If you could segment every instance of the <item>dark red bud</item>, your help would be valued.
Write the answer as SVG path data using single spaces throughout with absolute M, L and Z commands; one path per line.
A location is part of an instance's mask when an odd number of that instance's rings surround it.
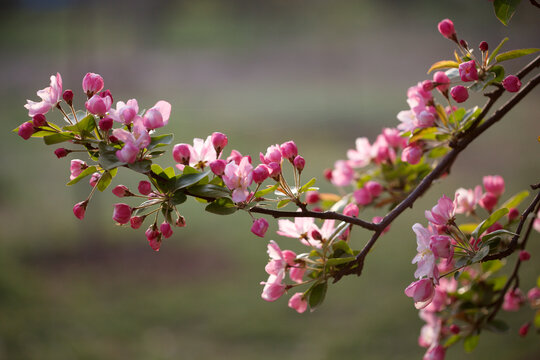
M 479 47 L 480 51 L 484 52 L 488 50 L 488 43 L 486 41 L 482 41 L 479 45 Z
M 71 107 L 74 95 L 72 91 L 73 90 L 68 89 L 64 91 L 63 96 L 64 101 L 70 105 Z

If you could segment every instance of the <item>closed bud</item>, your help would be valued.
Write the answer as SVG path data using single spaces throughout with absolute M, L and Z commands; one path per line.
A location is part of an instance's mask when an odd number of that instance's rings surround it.
M 456 34 L 453 22 L 449 19 L 445 19 L 440 22 L 439 21 L 438 28 L 439 32 L 445 37 L 449 39 L 454 39 L 456 38 Z
M 281 173 L 281 166 L 280 164 L 275 162 L 272 162 L 267 165 L 267 166 L 269 169 L 269 173 L 270 177 L 277 181 L 279 180 L 279 176 Z
M 117 137 L 113 135 L 112 134 L 109 138 L 109 141 L 112 143 L 119 143 L 119 141 Z
M 450 332 L 452 332 L 454 334 L 459 334 L 460 330 L 461 330 L 459 326 L 455 324 L 452 324 L 450 327 Z
M 117 185 L 112 191 L 113 194 L 121 198 L 127 196 L 133 196 L 133 195 L 125 185 Z
M 102 77 L 100 75 L 93 73 L 87 73 L 83 79 L 82 84 L 83 91 L 87 94 L 88 98 L 89 98 L 94 94 L 102 90 L 104 86 L 104 82 Z
M 360 188 L 362 189 L 358 189 L 353 192 L 353 196 L 356 202 L 359 204 L 364 206 L 370 204 L 372 200 L 372 197 L 369 191 L 365 188 Z
M 138 185 L 138 189 L 139 193 L 143 195 L 147 195 L 151 193 L 152 189 L 151 183 L 147 181 L 140 181 Z
M 319 193 L 316 191 L 309 191 L 307 192 L 306 193 L 306 203 L 309 204 L 313 204 L 317 203 L 320 199 Z
M 468 45 L 466 41 L 462 39 L 460 40 L 460 44 L 463 48 L 468 49 Z
M 492 193 L 486 192 L 479 201 L 479 205 L 485 209 L 491 212 L 497 203 L 498 198 Z
M 519 210 L 516 208 L 511 208 L 508 213 L 508 219 L 509 221 L 513 221 L 514 220 L 520 216 Z
M 159 251 L 161 244 L 161 234 L 158 230 L 156 224 L 152 224 L 145 232 L 145 235 L 149 243 L 149 244 L 154 251 Z
M 107 116 L 99 120 L 98 126 L 100 130 L 107 132 L 108 131 L 113 128 L 113 119 L 110 117 Z
M 85 200 L 85 201 L 77 203 L 73 208 L 73 212 L 76 217 L 81 220 L 83 220 L 85 215 L 86 208 L 88 203 L 88 200 Z
M 424 80 L 422 83 L 422 89 L 426 92 L 428 92 L 434 89 L 434 87 L 435 87 L 433 82 L 429 80 Z
M 359 209 L 357 205 L 353 203 L 350 203 L 346 205 L 343 211 L 343 214 L 347 216 L 353 217 L 357 217 L 359 214 Z
M 20 125 L 18 129 L 18 135 L 24 139 L 25 140 L 27 140 L 31 137 L 34 132 L 34 127 L 33 123 L 29 121 L 30 122 L 26 122 Z
M 253 175 L 252 175 L 254 183 L 260 184 L 266 180 L 269 177 L 270 173 L 269 169 L 266 165 L 262 164 L 259 164 L 253 171 Z
M 364 184 L 364 186 L 374 198 L 375 197 L 379 196 L 382 193 L 383 189 L 382 185 L 379 183 L 375 181 L 370 180 Z
M 36 127 L 45 126 L 47 123 L 45 115 L 41 114 L 37 114 L 33 116 L 32 121 L 34 126 Z
M 64 148 L 59 148 L 55 150 L 54 153 L 57 157 L 58 158 L 62 158 L 68 155 L 71 151 L 68 150 Z
M 176 144 L 173 148 L 173 157 L 176 162 L 185 165 L 189 165 L 190 156 L 191 156 L 189 145 L 185 144 Z
M 130 218 L 130 224 L 131 228 L 136 229 L 140 228 L 145 218 L 146 217 L 138 216 L 134 216 Z
M 62 96 L 65 102 L 71 106 L 72 105 L 72 101 L 74 96 L 73 91 L 69 89 L 68 89 L 64 91 Z
M 521 252 L 520 250 L 519 257 L 520 261 L 526 261 L 530 260 L 531 255 L 530 254 L 528 251 L 524 250 L 522 250 Z
M 520 80 L 517 76 L 513 75 L 508 75 L 502 82 L 503 87 L 509 92 L 518 92 L 520 89 L 522 84 Z
M 224 171 L 227 164 L 225 160 L 220 159 L 212 161 L 209 165 L 211 170 L 215 175 L 220 176 L 224 174 Z
M 295 157 L 293 163 L 296 169 L 301 173 L 305 166 L 305 159 L 301 156 L 299 155 Z
M 468 98 L 469 96 L 467 88 L 461 85 L 457 85 L 451 89 L 450 93 L 452 97 L 457 103 L 461 103 L 465 102 Z
M 87 110 L 91 113 L 96 115 L 103 116 L 108 112 L 111 107 L 112 103 L 112 98 L 107 96 L 106 98 L 96 94 L 86 101 L 85 106 Z
M 95 187 L 100 179 L 101 178 L 101 174 L 98 172 L 94 172 L 96 173 L 93 173 L 89 181 L 89 184 L 93 187 Z
M 172 236 L 173 232 L 171 227 L 169 223 L 165 222 L 163 222 L 160 226 L 160 230 L 164 238 L 168 238 Z
M 293 141 L 289 141 L 284 143 L 280 146 L 281 153 L 283 157 L 289 159 L 289 161 L 293 162 L 295 158 L 296 158 L 298 154 L 298 150 L 296 145 Z
M 486 41 L 482 41 L 479 45 L 479 50 L 482 52 L 486 52 L 488 49 L 488 43 Z
M 433 80 L 435 84 L 436 82 L 437 89 L 441 92 L 445 92 L 449 87 L 450 82 L 449 78 L 446 74 L 445 72 L 439 71 L 434 74 Z
M 261 237 L 262 238 L 264 237 L 269 225 L 269 224 L 266 219 L 262 218 L 261 218 L 254 220 L 253 224 L 251 228 L 251 232 L 257 236 Z
M 218 132 L 214 132 L 212 135 L 211 140 L 215 150 L 218 155 L 219 157 L 219 155 L 228 143 L 228 139 L 226 135 L 222 133 Z
M 126 204 L 120 203 L 116 203 L 118 204 L 114 204 L 113 217 L 112 215 L 113 220 L 114 220 L 120 224 L 125 224 L 129 222 L 130 222 L 131 214 L 133 209 Z
M 532 323 L 528 322 L 526 323 L 520 327 L 519 331 L 519 335 L 522 337 L 525 337 L 527 334 L 529 330 L 531 324 Z
M 328 168 L 329 169 L 325 169 L 323 173 L 324 177 L 329 181 L 333 180 L 332 179 L 332 169 Z
M 413 165 L 418 164 L 422 158 L 423 152 L 422 148 L 415 143 L 412 143 L 405 148 L 403 149 L 401 159 L 403 161 Z

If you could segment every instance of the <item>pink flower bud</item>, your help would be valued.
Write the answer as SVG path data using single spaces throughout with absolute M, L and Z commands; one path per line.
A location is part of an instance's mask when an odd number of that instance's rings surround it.
M 455 86 L 451 89 L 450 93 L 453 99 L 458 103 L 462 103 L 466 101 L 467 100 L 469 96 L 467 88 L 461 85 L 456 85 L 458 86 Z
M 224 174 L 224 171 L 227 164 L 225 160 L 220 159 L 212 161 L 209 165 L 211 170 L 215 175 L 220 176 Z
M 252 226 L 251 228 L 251 232 L 257 236 L 261 237 L 262 238 L 264 237 L 269 225 L 269 224 L 266 219 L 262 218 L 259 218 L 254 221 Z
M 71 160 L 70 167 L 70 171 L 71 175 L 70 176 L 70 180 L 72 180 L 76 178 L 81 174 L 83 170 L 87 168 L 88 166 L 84 161 L 77 159 L 73 159 L 75 160 Z
M 343 214 L 347 216 L 353 217 L 357 217 L 359 214 L 359 209 L 357 205 L 353 203 L 350 203 L 346 205 L 343 211 Z
M 283 157 L 289 159 L 292 163 L 298 154 L 298 150 L 296 145 L 293 141 L 289 141 L 284 143 L 280 146 L 281 153 Z
M 145 218 L 146 217 L 136 216 L 132 216 L 130 220 L 130 224 L 131 228 L 136 229 L 140 228 Z
M 117 137 L 113 135 L 112 135 L 108 137 L 110 138 L 109 139 L 111 143 L 119 143 L 119 141 Z
M 113 194 L 121 198 L 127 196 L 131 196 L 133 195 L 125 185 L 117 185 L 112 191 Z
M 281 173 L 281 167 L 280 163 L 272 162 L 268 164 L 267 165 L 267 166 L 269 170 L 269 176 L 273 178 L 273 179 L 277 181 L 279 180 L 279 176 Z
M 266 284 L 261 295 L 262 299 L 266 301 L 272 302 L 277 300 L 278 299 L 285 293 L 285 289 L 286 289 L 285 285 L 279 282 L 275 282 L 271 283 L 266 283 Z
M 450 327 L 450 332 L 452 332 L 454 334 L 459 334 L 460 330 L 461 330 L 459 326 L 455 324 L 452 324 Z
M 88 203 L 88 200 L 85 200 L 85 201 L 77 203 L 73 208 L 73 212 L 76 217 L 81 220 L 83 220 L 85 215 L 86 208 Z
M 302 313 L 306 311 L 308 305 L 306 299 L 303 298 L 303 293 L 299 292 L 297 292 L 289 299 L 288 304 L 289 307 L 295 310 L 299 313 Z
M 90 99 L 86 101 L 85 106 L 87 110 L 91 113 L 96 115 L 103 116 L 108 112 L 112 104 L 112 100 L 110 96 L 103 97 L 95 93 Z
M 497 203 L 498 199 L 494 194 L 487 192 L 482 197 L 479 201 L 479 205 L 488 211 L 491 212 Z
M 369 191 L 364 187 L 365 188 L 358 189 L 354 191 L 353 196 L 356 202 L 361 205 L 367 205 L 371 203 L 372 199 L 372 197 Z
M 370 180 L 364 184 L 364 186 L 374 198 L 380 195 L 383 190 L 383 188 L 381 184 L 375 181 Z
M 164 238 L 168 238 L 172 236 L 173 234 L 172 228 L 171 227 L 169 223 L 165 222 L 163 222 L 160 226 L 160 230 Z
M 67 104 L 72 105 L 72 101 L 74 96 L 73 91 L 69 89 L 65 90 L 62 96 L 64 100 Z
M 47 123 L 45 115 L 41 114 L 37 114 L 33 116 L 33 118 L 32 122 L 35 127 L 45 126 Z
M 217 154 L 220 154 L 225 147 L 228 143 L 228 139 L 226 135 L 222 133 L 218 132 L 214 132 L 212 135 L 211 140 L 215 150 Z
M 445 37 L 449 39 L 453 39 L 456 35 L 453 22 L 449 19 L 445 19 L 438 23 L 438 29 L 441 34 Z
M 432 81 L 428 80 L 424 80 L 422 83 L 422 87 L 423 91 L 427 92 L 433 90 L 435 86 L 435 85 Z
M 309 204 L 313 204 L 317 203 L 320 199 L 319 193 L 316 191 L 309 191 L 307 192 L 306 193 L 306 203 Z
M 82 84 L 83 91 L 86 93 L 88 97 L 90 97 L 94 94 L 102 90 L 104 86 L 104 82 L 102 77 L 100 75 L 93 73 L 87 73 L 83 79 Z
M 58 158 L 62 158 L 68 155 L 70 151 L 64 148 L 59 148 L 55 150 L 54 153 L 57 157 Z
M 227 162 L 231 162 L 232 161 L 237 165 L 239 165 L 243 157 L 241 153 L 236 150 L 233 149 L 231 152 L 230 156 L 227 158 Z
M 461 80 L 465 82 L 478 80 L 478 75 L 476 67 L 476 64 L 474 60 L 469 60 L 471 61 L 461 63 L 459 66 L 459 73 Z
M 183 216 L 179 216 L 176 222 L 176 226 L 179 227 L 184 227 L 186 226 L 186 222 L 184 217 Z
M 294 158 L 293 163 L 296 169 L 300 172 L 304 169 L 305 165 L 305 159 L 301 156 L 299 155 Z
M 519 254 L 519 259 L 522 261 L 526 261 L 530 260 L 531 255 L 530 254 L 528 251 L 524 250 L 521 250 Z
M 412 143 L 402 150 L 401 160 L 408 163 L 413 165 L 419 163 L 422 157 L 423 153 L 423 151 L 421 147 L 415 143 Z
M 259 164 L 253 171 L 253 175 L 252 175 L 254 183 L 260 184 L 266 180 L 269 176 L 270 174 L 268 166 L 267 166 L 263 164 Z
M 100 179 L 101 178 L 101 174 L 98 172 L 94 172 L 96 173 L 93 173 L 89 181 L 89 184 L 93 187 L 95 187 Z
M 98 95 L 102 97 L 102 98 L 106 98 L 106 97 L 110 98 L 110 101 L 112 105 L 113 99 L 112 94 L 109 89 L 103 91 Z
M 118 204 L 114 204 L 113 216 L 112 217 L 115 221 L 121 224 L 125 224 L 129 222 L 131 217 L 132 209 L 126 204 L 120 203 L 116 203 Z
M 508 219 L 509 221 L 513 221 L 514 220 L 520 216 L 519 210 L 516 208 L 511 208 L 509 211 L 508 215 Z
M 32 122 L 30 121 L 28 122 L 26 122 L 20 125 L 18 129 L 18 135 L 24 139 L 24 140 L 28 140 L 32 135 L 34 132 L 34 126 Z
M 492 175 L 494 176 L 484 176 L 483 179 L 483 184 L 486 191 L 493 194 L 493 195 L 497 197 L 501 196 L 504 192 L 505 188 L 505 184 L 504 180 L 501 176 L 497 175 Z
M 435 257 L 439 258 L 443 258 L 452 259 L 454 252 L 453 247 L 451 244 L 451 238 L 445 235 L 434 235 L 430 237 L 430 242 L 429 246 Z
M 509 92 L 518 92 L 520 89 L 522 84 L 520 80 L 517 76 L 512 75 L 508 75 L 502 82 L 503 87 Z
M 540 305 L 540 288 L 536 287 L 534 287 L 529 290 L 527 294 L 527 298 L 530 303 L 531 306 L 534 307 Z
M 332 171 L 333 173 L 332 169 L 328 168 L 324 170 L 323 175 L 328 181 L 331 181 L 333 176 Z
M 151 193 L 152 189 L 152 186 L 150 182 L 146 181 L 140 181 L 138 185 L 138 189 L 139 193 L 143 195 L 147 195 Z
M 525 337 L 527 334 L 529 330 L 531 324 L 529 321 L 521 326 L 519 330 L 519 334 L 521 337 Z
M 158 230 L 156 225 L 154 224 L 153 224 L 145 231 L 145 235 L 149 243 L 149 244 L 154 251 L 159 251 L 161 244 L 161 234 Z
M 188 165 L 189 165 L 190 156 L 191 156 L 189 145 L 185 144 L 176 144 L 173 148 L 173 157 L 176 162 L 181 164 Z
M 524 302 L 524 298 L 519 288 L 518 288 L 510 290 L 506 293 L 504 297 L 504 301 L 502 307 L 505 311 L 518 311 L 520 307 L 523 303 Z
M 463 39 L 462 38 L 459 42 L 462 47 L 466 49 L 468 49 L 468 43 Z
M 421 308 L 427 306 L 431 301 L 434 295 L 435 291 L 432 279 L 426 278 L 419 280 L 412 283 L 405 289 L 405 294 L 409 297 L 413 298 L 416 307 Z
M 437 345 L 430 347 L 424 355 L 423 360 L 444 360 L 445 358 L 445 349 L 443 345 L 437 344 Z
M 101 130 L 106 132 L 113 128 L 113 119 L 110 117 L 107 116 L 99 120 L 98 125 L 98 126 Z
M 437 88 L 441 93 L 446 91 L 449 87 L 450 81 L 448 77 L 445 73 L 446 72 L 439 71 L 434 74 L 433 81 L 437 84 Z
M 489 47 L 488 48 L 488 43 L 486 41 L 482 41 L 479 45 L 479 49 L 481 52 L 485 52 L 487 51 Z

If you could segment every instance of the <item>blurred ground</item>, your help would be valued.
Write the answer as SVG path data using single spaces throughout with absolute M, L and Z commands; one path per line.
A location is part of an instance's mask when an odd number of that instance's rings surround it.
M 331 287 L 325 305 L 314 313 L 299 315 L 287 308 L 285 299 L 269 304 L 260 299 L 260 281 L 265 280 L 266 241 L 250 236 L 248 216 L 221 217 L 207 214 L 194 201 L 182 206 L 189 226 L 176 231 L 157 254 L 148 247 L 142 231 L 114 227 L 110 219 L 114 200 L 110 194 L 96 197 L 82 223 L 71 215 L 72 205 L 85 197 L 90 189 L 85 181 L 66 189 L 69 159 L 57 160 L 50 149 L 37 140 L 24 142 L 10 131 L 27 118 L 23 103 L 48 84 L 50 74 L 61 72 L 65 86 L 81 96 L 80 81 L 87 71 L 100 73 L 118 101 L 136 97 L 146 109 L 162 98 L 173 104 L 173 115 L 167 131 L 175 133 L 175 144 L 220 131 L 228 134 L 230 147 L 249 155 L 265 150 L 268 145 L 294 139 L 307 160 L 306 177 L 317 176 L 336 159 L 343 158 L 357 136 L 374 137 L 382 127 L 396 126 L 396 113 L 406 108 L 406 88 L 425 78 L 428 65 L 451 54 L 452 46 L 436 32 L 436 23 L 444 18 L 453 18 L 458 32 L 474 45 L 485 39 L 493 47 L 503 36 L 510 36 L 509 48 L 538 46 L 538 15 L 524 1 L 508 29 L 497 22 L 487 1 L 434 2 L 430 1 L 228 1 L 25 1 L 6 2 L 0 14 L 0 70 L 2 107 L 4 116 L 0 156 L 4 169 L 0 178 L 0 231 L 2 242 L 0 257 L 0 359 L 292 359 L 417 359 L 424 351 L 415 344 L 422 323 L 403 290 L 411 281 L 414 268 L 410 263 L 417 247 L 410 226 L 423 218 L 422 213 L 443 193 L 452 194 L 456 187 L 477 185 L 483 175 L 496 173 L 506 177 L 508 196 L 537 181 L 540 167 L 534 155 L 538 150 L 538 89 L 507 118 L 469 148 L 456 163 L 452 173 L 399 219 L 369 258 L 362 278 L 348 278 Z M 483 336 L 471 359 L 537 359 L 540 355 L 537 338 L 519 339 L 516 328 L 529 316 L 524 313 L 510 319 L 511 334 Z M 538 260 L 526 263 L 523 287 L 531 287 L 540 267 Z M 138 180 L 121 171 L 115 183 L 135 184 Z M 540 237 L 535 233 L 530 246 L 540 252 Z M 355 245 L 361 247 L 366 236 L 357 231 Z M 451 350 L 448 359 L 463 357 L 461 349 Z M 301 249 L 287 240 L 271 236 L 287 247 Z M 322 180 L 320 186 L 330 189 Z

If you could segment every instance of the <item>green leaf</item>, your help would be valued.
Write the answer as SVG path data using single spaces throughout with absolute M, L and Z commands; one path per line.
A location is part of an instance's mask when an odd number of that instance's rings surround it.
M 227 189 L 223 187 L 217 185 L 211 184 L 206 184 L 204 185 L 195 185 L 188 188 L 187 190 L 191 196 L 192 195 L 197 196 L 205 198 L 221 198 L 230 196 L 231 192 Z
M 540 288 L 540 275 L 537 279 L 536 284 L 536 286 Z
M 127 165 L 128 167 L 129 168 L 137 172 L 144 174 L 148 173 L 151 169 L 152 161 L 150 160 L 141 160 Z
M 471 261 L 474 263 L 474 262 L 478 262 L 482 260 L 483 258 L 489 254 L 489 250 L 490 250 L 489 246 L 483 246 L 474 256 Z
M 81 119 L 78 123 L 76 123 L 73 125 L 65 126 L 63 129 L 67 131 L 78 133 L 82 133 L 84 132 L 87 134 L 91 133 L 95 128 L 96 126 L 95 120 L 94 116 L 90 114 Z
M 156 158 L 159 157 L 165 153 L 167 151 L 153 151 L 148 154 L 152 156 L 152 158 Z
M 427 72 L 428 74 L 435 70 L 437 70 L 449 68 L 457 68 L 460 66 L 459 65 L 456 61 L 448 60 L 442 60 L 444 61 L 439 61 L 433 64 Z
M 332 247 L 334 251 L 334 255 L 337 251 L 341 251 L 344 253 L 351 255 L 355 254 L 349 246 L 348 243 L 343 240 L 341 240 L 332 244 Z
M 153 163 L 151 166 L 151 171 L 155 174 L 159 176 L 162 176 L 164 173 L 164 171 L 160 165 L 156 164 Z
M 59 143 L 72 140 L 74 139 L 74 136 L 70 133 L 65 132 L 67 133 L 56 133 L 51 135 L 47 135 L 43 137 L 44 141 L 46 145 L 50 145 Z
M 280 183 L 276 183 L 276 184 L 272 186 L 268 186 L 266 189 L 262 189 L 256 192 L 254 196 L 256 198 L 258 197 L 262 197 L 274 191 L 278 188 L 279 184 Z
M 508 213 L 510 211 L 506 208 L 502 208 L 494 212 L 485 220 L 481 222 L 473 232 L 471 235 L 474 239 L 478 239 L 479 236 L 486 230 L 491 226 L 496 223 L 499 219 Z
M 220 215 L 228 215 L 233 213 L 237 211 L 237 209 L 231 199 L 227 198 L 221 198 L 214 201 L 207 206 L 206 206 L 205 210 L 212 213 Z
M 175 171 L 173 167 L 167 167 L 167 168 L 163 170 L 163 172 L 167 178 L 172 179 L 176 177 Z
M 171 198 L 171 201 L 173 205 L 179 205 L 183 203 L 187 200 L 187 197 L 183 190 L 176 190 Z
M 172 209 L 166 206 L 163 206 L 161 210 L 163 215 L 166 222 L 170 224 L 174 224 L 174 222 L 172 218 Z
M 116 151 L 119 150 L 114 147 L 108 145 L 104 142 L 100 142 L 98 146 L 99 148 L 99 163 L 101 167 L 105 170 L 110 170 L 117 167 L 125 165 L 126 163 L 119 160 L 116 155 Z
M 283 207 L 287 205 L 291 200 L 292 199 L 284 199 L 280 201 L 279 201 L 277 205 L 277 207 L 278 209 Z
M 333 258 L 327 259 L 326 264 L 327 267 L 331 266 L 335 266 L 345 264 L 356 260 L 356 257 L 347 257 L 343 258 Z
M 473 85 L 469 86 L 469 90 L 477 92 L 484 90 L 489 84 L 493 82 L 497 75 L 493 72 L 488 72 L 482 80 L 480 80 L 476 81 Z
M 459 225 L 459 229 L 464 233 L 468 233 L 469 234 L 473 232 L 477 227 L 480 224 L 474 223 L 467 223 Z
M 521 0 L 494 0 L 493 4 L 496 16 L 500 21 L 503 25 L 508 26 L 508 23 L 514 14 Z
M 504 203 L 500 208 L 501 209 L 505 208 L 509 210 L 513 208 L 516 208 L 523 200 L 529 196 L 529 191 L 525 190 L 515 195 Z
M 538 329 L 540 329 L 540 310 L 538 310 L 535 315 L 534 320 L 534 326 Z
M 489 58 L 487 63 L 490 64 L 496 56 L 501 48 L 505 42 L 509 40 L 509 38 L 507 37 L 503 39 L 491 54 Z
M 423 139 L 433 140 L 435 139 L 435 135 L 438 131 L 439 130 L 435 127 L 431 127 L 427 128 L 424 128 L 415 133 L 409 140 L 409 143 L 412 143 L 418 140 Z
M 498 319 L 495 319 L 491 321 L 484 325 L 484 328 L 490 331 L 497 333 L 503 333 L 508 331 L 509 327 L 507 323 L 503 321 Z
M 109 171 L 105 171 L 102 175 L 97 185 L 98 190 L 102 192 L 109 186 L 112 180 L 112 176 Z
M 78 182 L 87 176 L 92 174 L 97 171 L 97 168 L 94 166 L 90 166 L 81 172 L 76 178 L 72 180 L 67 183 L 68 186 L 72 185 Z
M 200 173 L 201 172 L 191 173 L 185 174 L 186 167 L 184 170 L 184 174 L 179 177 L 177 177 L 176 182 L 174 189 L 175 190 L 182 189 L 195 184 L 206 177 L 210 172 L 210 170 Z
M 490 68 L 492 69 L 488 70 L 494 73 L 495 73 L 496 77 L 495 78 L 493 81 L 496 82 L 500 82 L 504 79 L 505 71 L 504 67 L 499 65 L 496 65 Z
M 504 229 L 500 229 L 492 232 L 482 237 L 482 241 L 487 244 L 489 241 L 493 239 L 498 237 L 500 238 L 505 235 L 513 236 L 517 235 L 517 234 Z
M 450 149 L 447 147 L 443 146 L 439 146 L 434 148 L 428 153 L 428 157 L 431 158 L 438 158 L 445 155 Z
M 315 184 L 316 180 L 316 178 L 313 178 L 310 180 L 305 184 L 301 187 L 298 193 L 302 193 L 308 191 L 309 188 Z
M 464 349 L 467 353 L 471 353 L 476 347 L 478 345 L 479 339 L 479 335 L 470 335 L 466 337 L 464 341 Z
M 147 146 L 147 150 L 151 150 L 155 148 L 165 146 L 169 144 L 173 141 L 173 134 L 163 134 L 165 135 L 155 136 L 151 137 L 151 141 L 149 145 Z
M 461 335 L 457 334 L 454 335 L 447 339 L 445 343 L 444 342 L 444 347 L 447 348 L 459 341 L 461 339 Z
M 185 166 L 183 170 L 183 175 L 192 174 L 197 174 L 201 172 L 194 168 L 189 166 Z
M 490 260 L 492 261 L 487 261 L 483 263 L 482 264 L 482 272 L 486 273 L 489 272 L 493 274 L 500 270 L 504 265 L 502 261 L 500 260 Z
M 308 302 L 311 309 L 311 310 L 315 310 L 324 300 L 326 294 L 327 288 L 327 282 L 321 282 L 323 283 L 318 283 L 313 286 L 309 291 L 309 300 Z
M 491 279 L 490 283 L 491 282 L 493 287 L 493 291 L 497 291 L 502 290 L 505 286 L 508 279 L 509 278 L 505 275 Z

